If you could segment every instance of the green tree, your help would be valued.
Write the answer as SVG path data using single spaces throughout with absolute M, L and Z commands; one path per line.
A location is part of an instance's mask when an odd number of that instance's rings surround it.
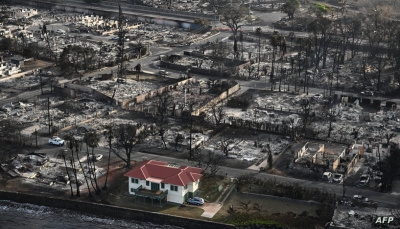
M 0 51 L 4 51 L 9 50 L 12 45 L 12 39 L 10 38 L 3 38 L 0 42 Z
M 287 2 L 282 5 L 281 11 L 287 14 L 289 18 L 289 19 L 293 19 L 295 11 L 299 9 L 301 6 L 300 1 L 298 0 L 288 0 Z
M 115 133 L 116 141 L 115 147 L 113 149 L 113 153 L 123 161 L 126 163 L 126 167 L 129 168 L 131 167 L 131 157 L 133 153 L 133 147 L 138 143 L 139 139 L 140 132 L 136 126 L 131 124 L 120 124 L 117 128 Z M 117 149 L 121 148 L 125 151 L 120 151 Z
M 229 5 L 227 6 L 221 10 L 222 15 L 221 22 L 222 24 L 227 26 L 231 29 L 234 34 L 235 35 L 236 35 L 238 31 L 246 20 L 249 14 L 249 8 L 243 5 L 238 6 L 236 5 Z

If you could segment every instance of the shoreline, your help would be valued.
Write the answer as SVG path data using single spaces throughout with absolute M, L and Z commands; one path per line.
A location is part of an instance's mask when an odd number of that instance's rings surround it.
M 204 227 L 208 229 L 235 229 L 237 228 L 233 225 L 213 222 L 204 220 L 194 219 L 183 217 L 152 212 L 141 210 L 96 203 L 92 203 L 85 201 L 81 201 L 69 199 L 63 199 L 55 197 L 47 197 L 17 192 L 12 192 L 1 190 L 0 193 L 0 200 L 6 200 L 18 203 L 27 203 L 42 206 L 58 208 L 81 212 L 91 214 L 98 216 L 102 216 L 128 220 L 133 220 L 141 222 L 148 222 L 163 225 L 168 225 L 186 228 L 189 229 L 196 229 Z

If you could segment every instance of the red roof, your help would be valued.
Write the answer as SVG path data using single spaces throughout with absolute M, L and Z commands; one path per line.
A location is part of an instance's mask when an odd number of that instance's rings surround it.
M 171 184 L 175 185 L 184 186 L 191 182 L 194 182 L 198 180 L 203 176 L 200 173 L 204 170 L 201 168 L 192 167 L 188 166 L 183 166 L 177 167 L 169 166 L 166 162 L 151 160 L 146 160 L 136 165 L 136 166 L 125 174 L 124 176 L 145 180 L 149 178 L 153 178 L 161 180 L 161 183 Z

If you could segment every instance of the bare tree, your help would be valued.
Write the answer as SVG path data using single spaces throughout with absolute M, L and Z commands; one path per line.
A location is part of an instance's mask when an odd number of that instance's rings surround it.
M 251 65 L 246 66 L 244 69 L 247 71 L 248 75 L 249 80 L 252 76 L 255 70 L 255 67 Z
M 164 149 L 167 149 L 166 141 L 165 140 L 165 136 L 166 132 L 163 128 L 162 126 L 159 131 L 159 136 L 161 137 L 161 141 L 163 142 Z
M 375 58 L 374 65 L 377 71 L 377 91 L 380 91 L 381 89 L 382 79 L 382 73 L 384 69 L 388 63 L 389 60 L 387 58 L 384 54 L 379 53 L 375 53 Z
M 308 99 L 303 99 L 301 102 L 301 114 L 300 114 L 302 121 L 303 126 L 302 127 L 302 131 L 304 135 L 307 135 L 307 128 L 310 124 L 314 115 L 313 108 L 312 110 L 312 105 Z
M 174 142 L 175 142 L 175 150 L 177 150 L 178 146 L 178 144 L 182 143 L 185 138 L 184 138 L 182 134 L 177 133 L 177 137 L 176 135 Z
M 187 159 L 192 163 L 193 163 L 198 167 L 200 167 L 204 169 L 204 171 L 209 171 L 210 176 L 215 176 L 218 172 L 220 170 L 220 166 L 224 164 L 225 160 L 225 159 L 224 155 L 214 153 L 213 151 L 208 150 L 204 152 L 199 148 L 196 148 L 193 153 L 192 157 Z
M 47 29 L 46 25 L 44 24 L 43 23 L 41 33 L 43 37 L 44 40 L 46 41 L 48 50 L 49 52 L 49 58 L 52 59 L 53 59 L 53 52 L 51 48 L 49 33 L 50 33 Z
M 334 128 L 332 125 L 333 122 L 337 120 L 335 119 L 340 116 L 342 111 L 340 104 L 338 105 L 334 105 L 333 102 L 332 100 L 325 111 L 326 116 L 329 127 L 328 125 L 328 131 L 327 138 L 330 138 L 332 130 L 334 130 Z
M 225 156 L 228 156 L 229 152 L 230 152 L 234 149 L 236 142 L 234 139 L 228 138 L 221 138 L 216 144 L 216 148 L 220 150 L 224 153 Z
M 211 114 L 213 119 L 214 120 L 216 125 L 219 126 L 224 118 L 225 118 L 225 114 L 226 116 L 224 109 L 221 107 L 212 106 L 211 110 Z
M 167 113 L 168 109 L 173 103 L 173 99 L 169 94 L 165 93 L 166 94 L 157 94 L 157 102 L 156 100 L 157 111 L 160 116 L 160 119 L 162 123 L 165 121 L 165 117 Z

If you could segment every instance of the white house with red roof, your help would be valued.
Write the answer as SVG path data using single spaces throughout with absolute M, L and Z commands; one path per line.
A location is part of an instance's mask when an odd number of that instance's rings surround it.
M 129 194 L 133 195 L 136 197 L 149 198 L 159 200 L 160 204 L 163 199 L 169 202 L 180 204 L 184 203 L 189 198 L 194 197 L 197 193 L 200 179 L 202 176 L 203 169 L 189 166 L 178 166 L 169 164 L 165 162 L 153 160 L 146 160 L 138 164 L 124 175 L 129 178 Z

